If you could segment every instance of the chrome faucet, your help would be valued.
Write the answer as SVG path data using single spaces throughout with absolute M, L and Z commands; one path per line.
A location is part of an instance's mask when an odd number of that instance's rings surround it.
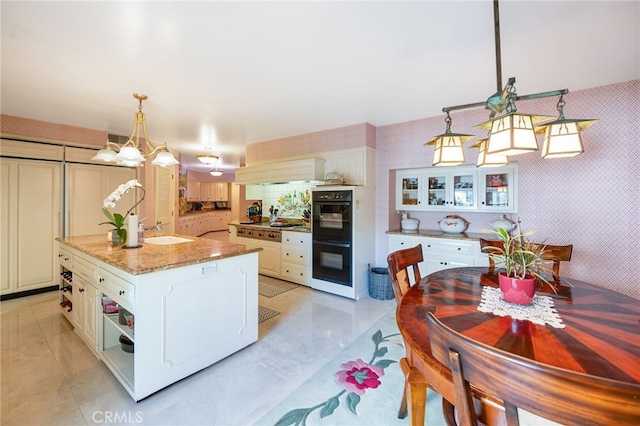
M 155 230 L 161 231 L 163 228 L 161 224 L 161 222 L 156 222 L 158 223 L 154 226 L 148 227 L 146 227 L 142 228 L 146 231 Z

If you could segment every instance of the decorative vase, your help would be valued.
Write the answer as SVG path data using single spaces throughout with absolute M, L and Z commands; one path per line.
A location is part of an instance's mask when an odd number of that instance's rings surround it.
M 521 279 L 507 276 L 505 272 L 500 272 L 498 275 L 499 286 L 504 299 L 507 302 L 522 305 L 527 305 L 531 304 L 534 296 L 536 282 L 535 277 L 529 276 L 525 279 Z
M 120 240 L 120 237 L 117 229 L 113 229 L 112 231 L 111 229 L 111 240 L 112 244 L 121 244 L 123 241 Z

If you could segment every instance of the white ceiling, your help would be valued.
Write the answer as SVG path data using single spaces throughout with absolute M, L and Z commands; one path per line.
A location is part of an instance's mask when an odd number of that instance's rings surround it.
M 178 2 L 59 2 L 1 1 L 2 64 L 1 113 L 127 134 L 131 132 L 137 102 L 131 95 L 137 91 L 150 96 L 144 104 L 149 135 L 153 143 L 164 142 L 183 154 L 182 162 L 197 171 L 208 171 L 193 156 L 207 145 L 220 154 L 224 168 L 233 169 L 243 160 L 246 144 L 366 122 L 378 126 L 439 115 L 443 107 L 482 101 L 496 91 L 493 8 L 491 0 L 470 1 L 374 2 Z M 640 3 L 636 1 L 501 1 L 500 12 L 503 82 L 516 75 L 519 95 L 566 88 L 570 91 L 640 78 Z

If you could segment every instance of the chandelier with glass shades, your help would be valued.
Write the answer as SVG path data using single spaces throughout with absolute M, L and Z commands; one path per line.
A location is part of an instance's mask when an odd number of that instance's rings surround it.
M 205 147 L 203 152 L 198 153 L 196 156 L 199 161 L 205 164 L 213 164 L 217 162 L 219 158 L 220 157 L 212 152 L 212 148 L 207 146 L 208 147 Z
M 512 76 L 502 89 L 498 0 L 493 0 L 497 81 L 497 92 L 484 102 L 442 108 L 445 114 L 446 130 L 444 134 L 432 138 L 424 145 L 435 145 L 432 166 L 450 166 L 462 164 L 465 160 L 463 144 L 475 136 L 452 133 L 450 111 L 484 106 L 490 111 L 489 121 L 476 125 L 476 128 L 488 130 L 487 137 L 476 142 L 471 146 L 479 149 L 477 167 L 497 167 L 508 164 L 508 157 L 539 150 L 536 134 L 544 134 L 543 143 L 542 158 L 558 158 L 575 156 L 585 151 L 580 132 L 594 124 L 598 119 L 565 119 L 563 109 L 565 103 L 563 97 L 568 93 L 568 89 L 558 90 L 522 96 L 517 95 L 515 85 L 516 78 Z M 539 115 L 519 113 L 514 101 L 559 96 L 557 107 L 559 115 L 555 121 L 545 122 L 555 117 Z
M 117 164 L 129 167 L 138 167 L 142 166 L 147 157 L 155 156 L 152 165 L 166 167 L 180 164 L 168 149 L 166 143 L 156 147 L 151 142 L 147 134 L 145 114 L 142 111 L 142 102 L 148 98 L 145 94 L 134 93 L 133 97 L 139 101 L 138 111 L 134 116 L 134 127 L 126 143 L 120 145 L 107 139 L 105 146 L 91 159 L 94 160 L 101 160 L 107 162 L 114 162 Z M 140 132 L 141 128 L 144 136 L 144 145 L 141 145 L 140 138 Z M 144 153 L 146 145 L 148 152 Z

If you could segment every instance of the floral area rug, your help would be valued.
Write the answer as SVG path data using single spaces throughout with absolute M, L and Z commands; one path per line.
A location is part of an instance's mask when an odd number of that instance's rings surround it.
M 394 308 L 379 321 L 274 408 L 255 424 L 284 426 L 291 425 L 404 425 L 409 424 L 408 418 L 398 420 L 397 415 L 403 391 L 404 379 L 398 361 L 406 353 L 395 320 Z M 446 424 L 442 415 L 441 404 L 442 399 L 436 392 L 428 390 L 426 424 L 438 426 Z

